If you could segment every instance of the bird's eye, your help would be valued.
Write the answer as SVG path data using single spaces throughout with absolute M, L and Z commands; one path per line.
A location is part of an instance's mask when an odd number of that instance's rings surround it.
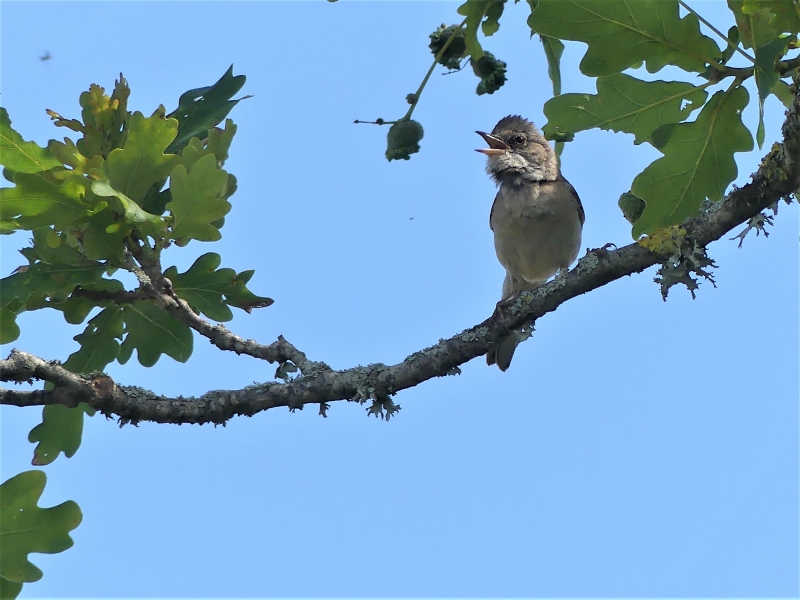
M 516 145 L 524 145 L 524 144 L 526 140 L 525 136 L 520 134 L 513 137 L 512 142 Z

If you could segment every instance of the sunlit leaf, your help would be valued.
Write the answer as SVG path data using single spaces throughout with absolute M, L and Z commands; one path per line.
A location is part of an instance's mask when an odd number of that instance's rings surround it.
M 227 214 L 232 206 L 228 201 L 220 197 L 225 192 L 228 180 L 227 173 L 221 169 L 213 155 L 207 155 L 197 161 L 189 171 L 182 165 L 178 166 L 173 173 L 170 182 L 171 200 L 166 206 L 174 219 L 171 235 L 172 239 L 195 239 L 203 241 L 212 241 L 220 239 L 221 235 L 218 229 L 211 224 Z
M 27 142 L 12 128 L 9 116 L 5 108 L 0 107 L 0 164 L 16 173 L 35 173 L 45 171 L 62 165 L 52 154 L 49 150 L 39 147 L 35 142 Z
M 0 220 L 16 222 L 23 229 L 33 229 L 53 225 L 58 229 L 63 229 L 84 216 L 89 208 L 84 202 L 88 181 L 78 174 L 71 175 L 61 183 L 55 183 L 41 173 L 20 173 L 15 174 L 16 187 L 0 188 Z
M 145 233 L 154 237 L 162 237 L 166 226 L 162 217 L 146 212 L 133 200 L 119 190 L 114 188 L 110 180 L 104 179 L 92 182 L 92 192 L 98 196 L 105 197 L 113 200 L 115 212 L 124 219 L 123 223 L 119 222 L 110 223 L 106 228 L 106 233 L 112 233 L 121 229 L 125 222 L 139 228 Z
M 128 135 L 123 148 L 119 148 L 110 153 L 106 161 L 105 170 L 111 187 L 136 203 L 142 201 L 151 186 L 155 183 L 165 179 L 180 162 L 180 156 L 163 153 L 168 146 L 176 137 L 178 124 L 177 120 L 164 118 L 157 114 L 146 119 L 141 112 L 134 112 L 130 119 Z

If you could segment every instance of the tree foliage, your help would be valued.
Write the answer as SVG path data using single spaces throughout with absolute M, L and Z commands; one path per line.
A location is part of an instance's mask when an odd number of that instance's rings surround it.
M 81 347 L 60 365 L 21 360 L 4 365 L 3 380 L 45 379 L 49 390 L 66 389 L 112 401 L 120 388 L 101 372 L 112 362 L 127 363 L 135 353 L 142 366 L 153 366 L 164 354 L 183 363 L 193 354 L 193 329 L 221 348 L 279 363 L 275 377 L 288 381 L 323 379 L 333 372 L 326 364 L 312 362 L 282 338 L 268 346 L 242 340 L 217 324 L 231 320 L 233 307 L 247 312 L 273 303 L 247 287 L 254 272 L 225 268 L 220 254 L 209 252 L 198 257 L 186 272 L 160 264 L 164 248 L 219 240 L 238 182 L 224 167 L 237 128 L 227 116 L 241 98 L 233 99 L 246 82 L 230 68 L 216 84 L 186 91 L 169 114 L 162 105 L 148 115 L 127 110 L 130 88 L 121 74 L 110 93 L 94 83 L 80 96 L 81 118 L 71 119 L 49 110 L 54 125 L 76 134 L 41 147 L 16 132 L 5 109 L 0 109 L 0 158 L 9 187 L 0 188 L 0 233 L 31 231 L 31 244 L 20 250 L 27 263 L 0 281 L 0 343 L 10 343 L 19 337 L 18 315 L 47 308 L 61 311 L 67 323 L 86 326 L 74 339 Z M 764 142 L 763 102 L 772 93 L 791 109 L 798 93 L 788 84 L 800 65 L 797 55 L 800 9 L 798 0 L 728 0 L 732 19 L 726 35 L 712 27 L 714 38 L 702 32 L 703 17 L 680 0 L 527 0 L 531 10 L 527 23 L 544 50 L 554 95 L 544 106 L 546 136 L 561 150 L 581 132 L 595 128 L 631 134 L 634 144 L 649 144 L 663 154 L 634 178 L 619 204 L 641 244 L 629 253 L 640 265 L 658 254 L 664 293 L 677 282 L 696 287 L 690 273 L 705 275 L 711 260 L 679 224 L 699 215 L 708 202 L 722 201 L 737 172 L 734 156 Z M 478 79 L 476 94 L 492 94 L 503 88 L 508 65 L 483 47 L 500 29 L 505 0 L 467 0 L 458 10 L 462 23 L 438 27 L 429 37 L 433 64 L 416 92 L 408 95 L 409 110 L 401 119 L 374 123 L 388 126 L 386 159 L 407 159 L 420 150 L 423 126 L 411 118 L 436 65 L 455 71 L 469 64 Z M 46 481 L 41 471 L 28 471 L 0 485 L 2 553 L 1 597 L 16 597 L 23 583 L 41 578 L 41 572 L 26 559 L 29 552 L 60 552 L 72 545 L 68 532 L 81 521 L 78 506 L 69 502 L 47 510 L 35 506 Z M 84 417 L 97 410 L 66 393 L 44 406 L 42 422 L 30 432 L 35 465 L 47 465 L 63 453 L 69 458 L 79 449 Z M 399 409 L 390 396 L 403 385 L 382 380 L 378 368 L 350 372 L 339 390 L 340 397 L 372 403 L 367 412 L 388 419 Z M 596 92 L 561 94 L 560 62 L 565 40 L 587 44 L 580 72 L 596 79 Z M 291 391 L 270 387 L 290 409 L 317 401 L 324 416 L 327 401 L 304 399 L 299 384 Z M 660 81 L 630 72 L 643 68 L 652 75 L 671 65 L 685 71 L 688 80 Z M 760 119 L 754 135 L 742 121 L 742 112 L 751 100 L 758 103 Z M 461 341 L 477 348 L 488 340 L 486 326 L 461 334 Z M 115 413 L 126 422 L 135 420 L 151 397 L 142 392 L 142 405 Z M 122 270 L 136 275 L 138 286 L 129 290 L 115 275 Z M 727 66 L 736 52 L 748 61 L 747 67 Z M 452 355 L 448 373 L 469 358 Z M 231 405 L 216 397 L 207 399 L 212 409 Z M 756 84 L 754 96 L 744 86 L 751 77 Z M 764 164 L 782 160 L 776 149 Z M 431 367 L 414 384 L 436 374 Z M 424 351 L 407 362 L 421 364 Z M 137 391 L 127 389 L 125 399 L 136 398 Z

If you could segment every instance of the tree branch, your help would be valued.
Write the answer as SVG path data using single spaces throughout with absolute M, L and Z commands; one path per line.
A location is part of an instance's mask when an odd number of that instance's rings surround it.
M 280 365 L 276 376 L 281 372 L 281 368 L 287 361 L 293 363 L 300 371 L 302 375 L 312 375 L 322 370 L 330 370 L 329 366 L 323 363 L 308 360 L 306 355 L 281 336 L 273 344 L 263 345 L 251 339 L 246 340 L 236 335 L 220 324 L 212 324 L 193 311 L 188 302 L 180 297 L 174 290 L 171 281 L 163 275 L 159 250 L 147 254 L 137 240 L 130 239 L 127 244 L 130 254 L 141 266 L 132 265 L 130 270 L 138 270 L 137 276 L 141 285 L 135 292 L 110 292 L 75 289 L 73 294 L 97 301 L 109 300 L 120 303 L 130 303 L 141 300 L 152 300 L 158 303 L 159 307 L 184 324 L 208 339 L 219 349 L 247 355 Z
M 667 255 L 649 250 L 638 242 L 613 251 L 602 249 L 590 250 L 570 272 L 536 289 L 518 295 L 515 302 L 479 324 L 433 346 L 415 353 L 393 366 L 377 364 L 336 371 L 306 361 L 305 356 L 282 338 L 267 347 L 241 339 L 220 326 L 213 326 L 199 318 L 184 301 L 164 291 L 158 292 L 158 299 L 171 314 L 210 339 L 219 347 L 274 361 L 290 360 L 306 369 L 301 376 L 283 383 L 264 383 L 239 390 L 210 392 L 199 398 L 166 398 L 140 388 L 118 385 L 105 375 L 84 376 L 73 374 L 57 364 L 14 349 L 8 359 L 0 360 L 0 380 L 17 382 L 36 379 L 54 383 L 55 389 L 26 392 L 0 389 L 0 403 L 18 406 L 61 404 L 72 407 L 83 401 L 108 416 L 115 416 L 123 423 L 146 421 L 162 423 L 223 423 L 237 415 L 248 415 L 279 406 L 296 409 L 308 404 L 318 404 L 323 415 L 329 401 L 346 400 L 364 402 L 372 400 L 369 413 L 389 417 L 398 407 L 391 402 L 390 395 L 435 377 L 459 373 L 458 366 L 485 353 L 498 338 L 555 310 L 566 301 L 627 275 L 640 272 L 665 260 Z M 686 220 L 680 227 L 685 230 L 684 239 L 701 248 L 723 237 L 734 228 L 749 221 L 763 210 L 800 190 L 800 72 L 794 72 L 794 102 L 786 117 L 782 130 L 783 143 L 775 144 L 747 185 L 732 190 L 721 202 L 711 204 L 702 215 Z

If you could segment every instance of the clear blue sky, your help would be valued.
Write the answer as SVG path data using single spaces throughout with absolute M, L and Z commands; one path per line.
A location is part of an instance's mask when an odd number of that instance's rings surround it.
M 48 466 L 43 507 L 74 499 L 84 511 L 73 548 L 59 555 L 30 555 L 46 575 L 23 590 L 23 597 L 508 596 L 736 596 L 785 597 L 798 595 L 798 209 L 783 205 L 768 238 L 748 236 L 742 250 L 726 239 L 711 246 L 718 289 L 703 283 L 696 300 L 677 287 L 663 303 L 651 269 L 571 301 L 541 320 L 505 375 L 476 358 L 458 376 L 434 380 L 397 395 L 402 412 L 388 423 L 367 417 L 359 404 L 335 403 L 325 420 L 312 407 L 294 414 L 277 409 L 219 427 L 141 425 L 122 428 L 99 416 L 87 420 L 80 452 Z M 221 252 L 224 266 L 257 270 L 250 286 L 276 303 L 228 324 L 237 334 L 269 344 L 281 333 L 312 358 L 342 368 L 375 362 L 391 363 L 487 318 L 498 300 L 503 273 L 494 254 L 488 216 L 495 189 L 485 172 L 478 135 L 508 113 L 521 113 L 541 125 L 550 87 L 540 43 L 529 38 L 526 3 L 508 6 L 500 31 L 484 46 L 509 64 L 508 84 L 493 96 L 477 97 L 472 73 L 433 77 L 414 116 L 426 127 L 421 153 L 408 162 L 385 161 L 385 128 L 353 124 L 353 119 L 398 118 L 429 65 L 428 34 L 440 24 L 457 22 L 456 3 L 389 2 L 305 3 L 2 3 L 2 104 L 23 136 L 41 143 L 71 132 L 51 127 L 45 108 L 78 117 L 78 95 L 93 82 L 111 88 L 120 71 L 130 80 L 132 108 L 150 114 L 161 102 L 171 111 L 183 91 L 215 82 L 231 64 L 249 79 L 242 93 L 254 94 L 231 113 L 239 128 L 227 167 L 240 181 L 220 242 L 170 249 L 164 261 L 184 269 L 202 252 Z M 580 133 L 563 154 L 564 173 L 581 195 L 587 215 L 583 247 L 629 243 L 631 230 L 615 205 L 635 175 L 660 154 L 620 133 Z M 270 380 L 275 366 L 221 352 L 200 338 L 187 365 L 164 358 L 152 369 L 114 364 L 107 371 L 118 380 L 169 395 L 190 395 Z M 78 347 L 71 338 L 83 329 L 65 324 L 57 312 L 24 314 L 21 338 L 12 345 L 50 359 L 64 359 Z M 39 422 L 40 410 L 2 407 L 2 479 L 32 467 L 27 432 Z M 576 72 L 584 46 L 571 43 L 564 56 L 564 92 L 594 92 L 593 83 Z M 1 238 L 3 276 L 24 260 L 15 252 L 27 235 Z M 700 2 L 698 8 L 723 31 L 732 25 L 723 2 Z M 771 97 L 766 106 L 768 148 L 782 123 L 782 107 Z M 741 184 L 755 170 L 762 152 L 738 156 Z M 744 117 L 754 130 L 756 106 L 749 106 Z

